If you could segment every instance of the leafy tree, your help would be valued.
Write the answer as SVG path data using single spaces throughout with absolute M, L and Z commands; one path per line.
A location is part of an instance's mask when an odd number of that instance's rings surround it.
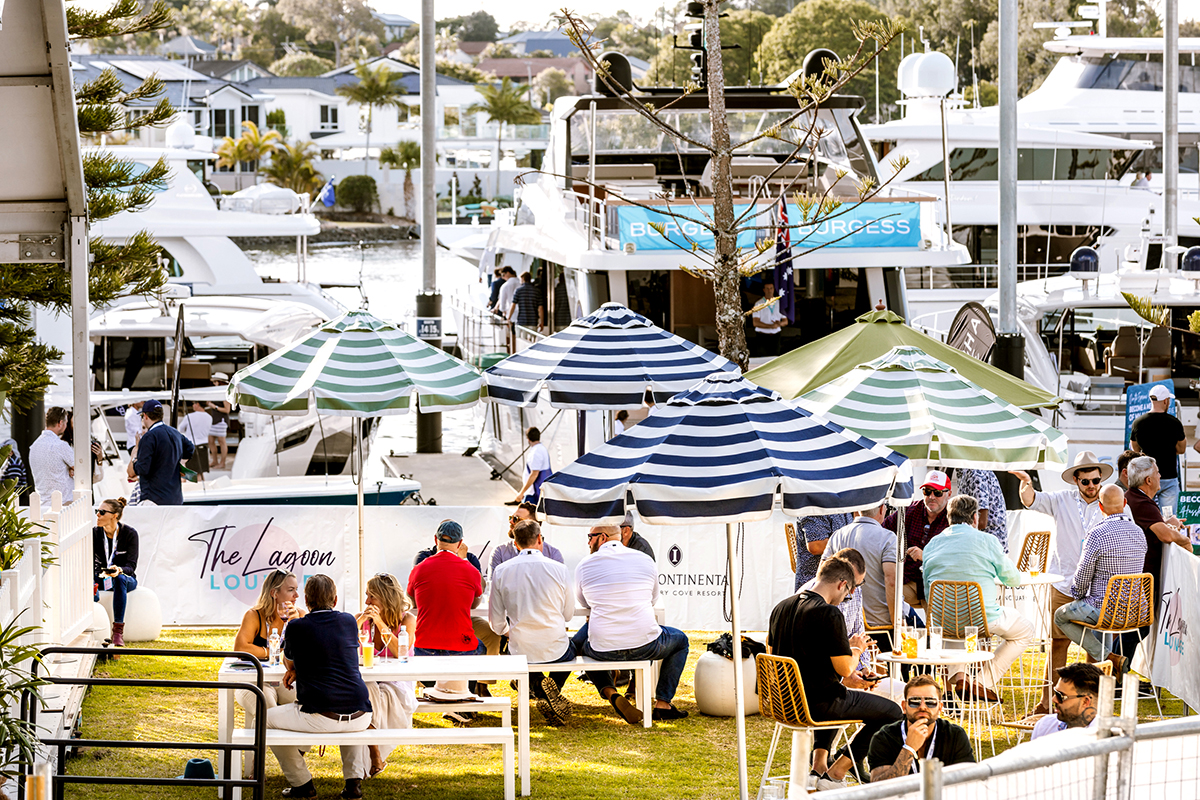
M 270 183 L 301 193 L 315 194 L 323 186 L 323 176 L 315 170 L 313 162 L 317 155 L 315 143 L 309 141 L 290 143 L 285 143 L 273 152 L 269 163 L 261 171 Z
M 265 66 L 285 57 L 289 53 L 284 44 L 290 42 L 304 42 L 307 34 L 307 29 L 291 24 L 284 19 L 283 15 L 277 8 L 269 6 L 262 9 L 253 26 L 252 44 L 247 48 L 243 48 L 242 56 Z
M 649 61 L 659 53 L 660 41 L 653 24 L 648 24 L 639 20 L 624 10 L 619 10 L 615 15 L 595 18 L 591 22 L 596 41 L 603 41 L 602 50 L 616 50 L 626 55 Z
M 486 11 L 479 10 L 462 18 L 462 22 L 457 32 L 458 41 L 469 41 L 473 42 L 494 41 L 499 33 L 499 27 L 494 17 Z
M 437 58 L 436 63 L 436 73 L 474 84 L 495 80 L 495 76 L 490 73 L 486 73 L 468 64 L 444 58 Z
M 738 49 L 726 50 L 723 55 L 726 84 L 731 85 L 753 85 L 762 82 L 762 69 L 759 64 L 759 48 L 775 23 L 775 19 L 756 10 L 734 10 L 727 17 L 720 20 L 722 42 L 739 45 Z M 674 48 L 675 40 L 668 36 L 658 42 L 647 76 L 647 82 L 651 85 L 681 85 L 691 79 L 691 63 L 689 58 L 692 51 Z M 686 36 L 677 34 L 679 44 L 686 44 Z
M 268 70 L 279 76 L 286 77 L 317 77 L 336 68 L 333 62 L 310 53 L 298 52 L 286 56 L 270 64 Z
M 343 66 L 343 49 L 348 46 L 371 44 L 377 46 L 383 34 L 382 26 L 374 17 L 370 6 L 363 0 L 279 0 L 277 8 L 287 22 L 308 30 L 306 38 L 310 43 L 333 42 L 335 67 Z
M 557 98 L 572 94 L 576 87 L 565 71 L 560 69 L 551 67 L 544 69 L 535 76 L 533 82 L 534 89 L 541 94 L 542 106 L 551 105 Z
M 252 13 L 248 6 L 237 0 L 212 0 L 208 2 L 182 5 L 175 13 L 176 28 L 181 35 L 192 35 L 216 45 L 219 53 L 224 53 L 231 57 L 235 56 L 239 45 L 253 25 Z
M 511 45 L 494 42 L 484 49 L 480 56 L 481 59 L 494 58 L 498 59 L 503 58 L 514 58 L 518 55 Z
M 502 136 L 504 124 L 539 124 L 542 120 L 541 113 L 527 101 L 525 87 L 514 84 L 507 76 L 500 84 L 482 84 L 476 88 L 482 99 L 482 103 L 475 103 L 468 107 L 467 113 L 486 113 L 488 122 L 497 122 L 497 144 L 495 197 L 500 197 L 500 161 L 502 153 Z
M 870 176 L 860 176 L 835 195 L 831 187 L 797 186 L 798 178 L 775 194 L 765 184 L 734 206 L 732 167 L 735 152 L 768 137 L 791 148 L 781 167 L 790 162 L 798 165 L 801 176 L 816 168 L 815 141 L 823 135 L 817 127 L 817 111 L 831 94 L 839 93 L 868 69 L 875 57 L 874 41 L 886 48 L 903 30 L 890 20 L 855 21 L 855 14 L 863 9 L 853 0 L 835 4 L 829 0 L 807 0 L 780 23 L 797 16 L 805 8 L 826 3 L 837 6 L 843 24 L 850 30 L 855 44 L 837 62 L 826 62 L 822 73 L 799 77 L 788 84 L 788 92 L 797 100 L 798 110 L 768 129 L 734 140 L 726 111 L 726 90 L 720 19 L 721 0 L 702 0 L 704 38 L 708 49 L 706 90 L 690 83 L 684 90 L 685 96 L 701 90 L 707 92 L 707 132 L 685 134 L 659 106 L 656 95 L 635 95 L 621 88 L 617 94 L 623 103 L 670 141 L 685 143 L 689 149 L 708 152 L 712 174 L 712 206 L 696 206 L 690 197 L 682 201 L 691 210 L 701 208 L 698 218 L 673 211 L 670 198 L 654 204 L 631 199 L 627 202 L 655 213 L 664 222 L 651 224 L 662 236 L 671 221 L 685 220 L 712 235 L 713 245 L 709 251 L 687 234 L 677 246 L 699 265 L 680 266 L 690 274 L 713 284 L 716 327 L 721 354 L 746 370 L 749 360 L 740 290 L 741 278 L 765 268 L 756 259 L 775 244 L 770 240 L 759 242 L 747 257 L 738 246 L 739 235 L 769 227 L 763 216 L 786 196 L 800 208 L 797 218 L 791 220 L 792 228 L 819 225 L 849 210 L 844 203 L 868 200 L 881 189 Z M 564 11 L 564 29 L 603 81 L 608 72 L 586 45 L 591 31 L 578 17 Z M 833 183 L 844 181 L 847 174 L 839 171 Z M 878 16 L 873 6 L 866 6 L 867 16 Z M 796 244 L 805 247 L 804 236 L 798 235 Z
M 380 165 L 387 165 L 403 169 L 405 173 L 403 188 L 405 207 L 405 212 L 410 219 L 416 219 L 415 206 L 415 190 L 412 179 L 412 170 L 421 166 L 421 147 L 419 142 L 406 140 L 398 142 L 395 148 L 387 147 L 380 151 Z
M 756 10 L 777 18 L 785 16 L 804 0 L 735 0 L 734 5 L 741 8 Z
M 1162 25 L 1154 6 L 1146 0 L 1110 0 L 1107 4 L 1107 35 L 1115 37 L 1138 37 L 1157 38 L 1163 35 Z M 1200 25 L 1195 21 L 1188 21 L 1180 26 L 1180 36 L 1200 36 Z M 1185 32 L 1184 26 L 1191 25 L 1191 30 Z
M 982 81 L 995 81 L 995 63 L 982 63 L 980 56 L 981 41 L 990 24 L 998 18 L 998 0 L 948 0 L 944 3 L 937 0 L 884 0 L 882 7 L 885 12 L 903 22 L 910 31 L 916 33 L 923 31 L 923 36 L 930 41 L 931 48 L 954 59 L 957 54 L 959 84 L 964 88 L 971 86 L 973 72 Z M 881 73 L 881 84 L 896 85 L 896 71 Z M 905 52 L 912 53 L 914 45 L 921 48 L 915 37 L 906 37 Z
M 370 136 L 372 131 L 373 111 L 375 107 L 396 107 L 401 104 L 400 97 L 408 92 L 400 82 L 403 75 L 382 64 L 373 69 L 365 62 L 361 62 L 354 68 L 354 74 L 358 79 L 358 83 L 344 85 L 337 88 L 335 92 L 360 106 L 365 106 L 368 111 L 366 126 L 366 153 L 364 159 L 364 175 L 366 175 L 370 159 Z
M 282 141 L 282 135 L 276 130 L 261 132 L 254 122 L 248 120 L 241 123 L 243 131 L 236 140 L 228 136 L 224 137 L 217 150 L 219 167 L 234 167 L 237 173 L 241 173 L 243 164 L 249 165 L 252 172 L 257 170 L 258 162 L 275 152 Z
M 1018 7 L 1018 72 L 1017 91 L 1019 96 L 1023 96 L 1039 86 L 1062 56 L 1048 51 L 1042 45 L 1054 35 L 1051 30 L 1034 28 L 1035 23 L 1050 20 L 1069 19 L 1073 17 L 1071 9 L 1075 3 L 1070 0 L 1024 0 Z M 998 78 L 999 51 L 999 19 L 994 19 L 989 24 L 979 46 L 980 65 L 985 68 L 989 79 Z
M 379 201 L 376 183 L 373 178 L 366 176 L 351 175 L 342 180 L 338 185 L 337 196 L 339 204 L 353 208 L 356 212 L 361 213 L 367 212 L 377 206 Z
M 757 53 L 758 62 L 765 76 L 765 83 L 779 83 L 800 68 L 806 56 L 814 49 L 827 48 L 841 54 L 855 51 L 859 44 L 849 20 L 877 19 L 881 16 L 877 8 L 864 0 L 806 0 L 777 22 L 764 37 Z M 893 104 L 899 99 L 894 80 L 882 80 L 883 76 L 895 76 L 901 55 L 893 49 L 887 49 L 877 60 L 867 65 L 840 90 L 846 93 L 875 98 L 875 69 L 882 70 L 880 84 L 880 104 Z M 874 42 L 868 41 L 865 46 L 874 52 Z
M 267 112 L 266 117 L 266 122 L 269 129 L 277 131 L 285 140 L 288 136 L 289 132 L 286 122 L 286 112 L 282 109 L 275 109 Z

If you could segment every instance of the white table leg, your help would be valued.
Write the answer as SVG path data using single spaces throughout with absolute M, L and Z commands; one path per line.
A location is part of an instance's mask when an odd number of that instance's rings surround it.
M 643 728 L 649 728 L 653 727 L 652 712 L 655 701 L 655 689 L 657 681 L 654 672 L 655 662 L 651 661 L 648 669 L 639 670 L 638 685 L 643 714 Z
M 234 689 L 220 688 L 218 692 L 218 743 L 227 743 L 231 742 L 234 723 Z M 232 776 L 226 774 L 224 754 L 218 756 L 217 775 L 224 780 Z M 231 794 L 225 796 L 232 796 L 233 800 L 241 800 L 241 787 L 234 787 Z M 235 755 L 231 760 L 235 769 L 240 760 Z
M 525 672 L 518 680 L 518 762 L 521 781 L 521 796 L 526 797 L 530 795 L 530 723 L 529 700 L 530 680 L 529 673 Z

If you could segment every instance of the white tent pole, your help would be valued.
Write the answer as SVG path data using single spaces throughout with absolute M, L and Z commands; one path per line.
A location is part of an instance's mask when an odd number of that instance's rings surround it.
M 731 596 L 732 648 L 734 659 L 734 671 L 735 719 L 737 744 L 739 792 L 740 800 L 748 800 L 747 757 L 742 659 L 741 654 L 741 632 L 738 590 L 734 577 L 741 574 L 740 557 L 736 547 L 733 523 L 727 523 L 727 547 L 729 555 L 729 573 L 728 578 Z
M 363 551 L 364 535 L 364 503 L 362 443 L 361 420 L 356 417 L 351 417 L 355 456 L 357 460 L 357 470 L 358 474 L 357 487 L 358 549 L 358 593 L 361 597 L 364 586 L 364 555 Z
M 903 599 L 904 578 L 903 574 L 906 555 L 905 525 L 907 505 L 902 505 L 896 509 L 897 519 L 897 549 L 896 576 L 894 594 L 894 612 L 892 642 L 892 654 L 900 653 L 902 641 Z

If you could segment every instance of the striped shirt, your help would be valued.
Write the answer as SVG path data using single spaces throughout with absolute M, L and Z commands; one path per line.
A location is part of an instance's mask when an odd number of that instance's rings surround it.
M 796 538 L 796 574 L 794 586 L 797 592 L 803 584 L 815 579 L 821 559 L 821 555 L 813 555 L 808 549 L 807 544 L 830 539 L 833 533 L 853 521 L 852 515 L 843 513 L 803 517 L 799 522 Z
M 955 493 L 969 495 L 978 501 L 980 509 L 988 511 L 986 532 L 996 537 L 1005 553 L 1008 553 L 1007 530 L 1007 511 L 1004 496 L 998 480 L 994 472 L 987 470 L 957 468 L 954 474 Z
M 1145 537 L 1128 512 L 1123 512 L 1106 517 L 1088 530 L 1082 548 L 1082 552 L 1072 586 L 1071 596 L 1085 601 L 1094 608 L 1101 608 L 1110 577 L 1119 574 L 1141 573 L 1147 546 Z

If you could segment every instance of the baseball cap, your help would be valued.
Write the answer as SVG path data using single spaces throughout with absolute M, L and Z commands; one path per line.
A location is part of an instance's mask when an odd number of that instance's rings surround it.
M 950 481 L 949 477 L 946 473 L 939 470 L 929 470 L 926 475 L 922 488 L 928 486 L 941 491 L 948 491 L 950 488 Z
M 1174 396 L 1170 389 L 1161 384 L 1156 384 L 1149 392 L 1149 397 L 1157 401 L 1163 401 Z
M 447 519 L 440 523 L 437 530 L 436 537 L 440 541 L 448 543 L 454 543 L 462 541 L 463 537 L 463 528 L 459 523 L 453 520 Z
M 633 528 L 634 522 L 632 514 L 630 511 L 627 511 L 623 520 L 620 524 L 620 527 L 626 527 Z
M 153 410 L 163 408 L 159 400 L 151 399 L 144 402 L 141 410 L 141 414 L 146 414 Z

